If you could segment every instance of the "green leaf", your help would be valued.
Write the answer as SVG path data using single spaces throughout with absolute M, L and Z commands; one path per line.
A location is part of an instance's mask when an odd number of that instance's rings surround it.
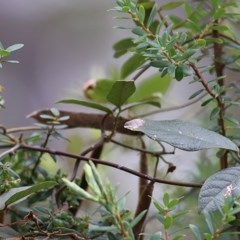
M 32 186 L 28 186 L 15 188 L 10 189 L 9 191 L 4 193 L 1 195 L 0 210 L 2 210 L 6 207 L 20 200 L 23 200 L 30 195 L 37 192 L 38 191 L 52 187 L 56 185 L 57 185 L 57 183 L 53 181 L 45 181 L 47 182 L 40 183 Z
M 0 239 L 19 239 L 21 238 L 21 234 L 15 231 L 15 230 L 8 226 L 1 226 L 0 229 Z
M 107 100 L 111 103 L 120 108 L 135 91 L 136 89 L 134 82 L 135 81 L 124 81 L 120 80 L 115 82 L 107 96 Z
M 196 226 L 192 224 L 189 224 L 189 228 L 190 228 L 194 235 L 196 240 L 202 240 L 201 234 L 199 228 Z
M 200 211 L 208 212 L 218 210 L 219 206 L 223 206 L 225 201 L 226 197 L 235 197 L 239 198 L 240 196 L 240 187 L 239 189 L 240 181 L 240 167 L 232 167 L 225 169 L 218 172 L 210 176 L 204 183 L 200 191 L 199 196 L 199 207 Z
M 57 103 L 72 104 L 74 104 L 84 106 L 86 107 L 95 109 L 109 113 L 112 113 L 112 110 L 102 105 L 92 102 L 83 101 L 74 99 L 64 99 L 66 100 L 62 100 Z
M 113 49 L 115 50 L 114 57 L 117 58 L 123 55 L 128 52 L 130 48 L 134 47 L 133 39 L 131 38 L 127 38 L 123 39 L 119 41 L 113 45 Z
M 147 28 L 149 28 L 152 24 L 153 23 L 155 18 L 157 14 L 157 10 L 155 6 L 153 6 L 151 10 L 150 14 L 147 21 Z
M 10 46 L 6 49 L 8 52 L 12 52 L 20 49 L 25 45 L 23 44 L 15 44 L 11 46 Z
M 146 62 L 145 58 L 141 55 L 139 54 L 135 54 L 127 60 L 123 65 L 121 69 L 121 78 L 124 79 L 140 67 Z
M 95 82 L 95 83 L 90 85 L 90 86 L 85 88 L 84 91 L 86 97 L 94 101 L 95 102 L 99 102 L 97 103 L 103 102 L 101 103 L 106 103 L 107 101 L 106 97 L 108 93 L 112 87 L 115 82 L 115 81 L 107 79 L 100 79 Z
M 181 81 L 183 79 L 184 75 L 184 74 L 183 70 L 182 65 L 178 65 L 175 70 L 175 78 L 177 81 Z
M 132 29 L 132 33 L 136 34 L 134 35 L 142 36 L 146 35 L 146 32 L 140 27 L 136 27 Z
M 141 5 L 140 4 L 138 11 L 138 17 L 141 23 L 143 23 L 145 19 L 145 10 L 143 6 Z
M 130 130 L 135 131 L 141 132 L 145 134 L 150 138 L 158 142 L 165 142 L 177 148 L 187 151 L 194 151 L 203 149 L 214 148 L 220 148 L 227 149 L 238 152 L 238 147 L 231 141 L 227 138 L 217 133 L 200 127 L 196 125 L 191 123 L 178 120 L 166 120 L 158 121 L 138 119 L 135 119 L 130 121 L 126 122 L 124 127 Z
M 142 218 L 146 215 L 147 211 L 148 210 L 145 210 L 143 211 L 139 214 L 131 221 L 130 226 L 132 228 L 138 224 Z
M 171 78 L 168 74 L 163 77 L 158 73 L 157 73 L 155 74 L 154 74 L 141 81 L 137 87 L 136 90 L 133 95 L 129 98 L 129 102 L 140 101 L 144 99 L 146 99 L 152 96 L 154 95 L 152 94 L 164 94 L 169 88 L 171 84 Z
M 172 1 L 168 3 L 161 6 L 160 9 L 163 10 L 172 10 L 182 5 L 183 5 L 184 1 Z

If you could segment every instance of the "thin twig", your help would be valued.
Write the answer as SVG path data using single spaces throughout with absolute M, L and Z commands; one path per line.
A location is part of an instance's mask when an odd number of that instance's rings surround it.
M 95 163 L 95 164 L 99 164 L 107 166 L 121 170 L 129 173 L 138 177 L 144 178 L 149 180 L 150 181 L 166 184 L 170 185 L 188 187 L 200 188 L 203 185 L 200 183 L 194 183 L 186 182 L 172 181 L 164 180 L 149 176 L 149 175 L 142 174 L 136 171 L 121 165 L 102 160 L 84 156 L 80 156 L 75 154 L 71 154 L 69 153 L 56 150 L 48 149 L 40 147 L 27 145 L 25 144 L 21 144 L 18 149 L 24 149 L 33 151 L 44 152 L 49 153 L 55 155 L 63 156 L 75 159 L 80 159 L 84 161 L 91 161 Z

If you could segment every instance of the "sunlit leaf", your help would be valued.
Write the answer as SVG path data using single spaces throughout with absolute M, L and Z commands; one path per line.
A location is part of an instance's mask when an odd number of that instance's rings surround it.
M 188 151 L 194 151 L 203 149 L 214 148 L 220 148 L 232 150 L 238 152 L 238 147 L 231 141 L 227 138 L 217 133 L 200 127 L 196 125 L 191 123 L 178 120 L 166 120 L 158 121 L 138 119 L 136 119 L 126 122 L 124 127 L 130 130 L 142 132 L 152 139 L 158 142 L 165 142 L 177 148 Z

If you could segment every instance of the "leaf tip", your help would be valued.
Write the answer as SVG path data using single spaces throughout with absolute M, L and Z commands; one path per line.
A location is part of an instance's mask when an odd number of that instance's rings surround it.
M 137 130 L 145 124 L 145 121 L 142 119 L 135 119 L 131 120 L 125 123 L 124 128 L 134 131 L 135 131 Z

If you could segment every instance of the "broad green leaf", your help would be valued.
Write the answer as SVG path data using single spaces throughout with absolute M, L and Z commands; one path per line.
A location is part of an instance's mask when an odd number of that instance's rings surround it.
M 217 133 L 200 127 L 196 125 L 191 123 L 178 120 L 166 120 L 158 121 L 138 119 L 135 119 L 130 121 L 126 122 L 124 127 L 130 130 L 135 131 L 141 132 L 145 134 L 152 139 L 158 142 L 165 142 L 177 148 L 187 151 L 195 151 L 203 149 L 214 148 L 221 148 L 230 150 L 238 152 L 238 147 L 231 141 L 227 138 Z
M 95 109 L 109 113 L 113 112 L 108 108 L 104 106 L 93 102 L 89 102 L 80 100 L 72 99 L 64 99 L 66 100 L 62 100 L 57 103 L 72 104 L 74 104 L 84 106 L 86 107 Z
M 113 45 L 113 49 L 115 50 L 114 57 L 117 58 L 123 55 L 128 52 L 130 48 L 134 47 L 133 39 L 131 38 L 127 38 L 123 39 L 119 41 Z
M 160 7 L 161 10 L 171 10 L 176 8 L 182 5 L 183 5 L 184 1 L 170 1 L 170 2 L 165 4 Z
M 95 102 L 101 102 L 106 103 L 107 101 L 106 97 L 108 93 L 112 87 L 115 82 L 116 81 L 105 79 L 98 79 L 94 84 L 89 87 L 85 88 L 84 92 L 86 97 L 94 101 Z
M 52 187 L 56 185 L 57 183 L 53 181 L 48 181 L 46 182 L 40 183 L 32 186 L 28 186 L 15 188 L 10 189 L 9 191 L 4 193 L 1 195 L 0 210 L 2 210 L 6 207 L 18 201 L 23 200 L 30 195 L 37 192 L 38 191 Z
M 127 60 L 123 65 L 121 69 L 121 78 L 124 79 L 140 67 L 146 62 L 145 58 L 141 55 L 139 54 L 135 54 Z
M 20 49 L 25 45 L 23 44 L 15 44 L 11 46 L 10 46 L 6 49 L 8 52 L 12 52 Z
M 154 94 L 158 93 L 163 94 L 168 90 L 171 84 L 171 79 L 170 75 L 166 75 L 163 77 L 161 77 L 160 73 L 155 73 L 157 74 L 154 74 L 141 81 L 139 85 L 138 85 L 134 94 L 129 98 L 129 102 L 139 101 L 150 97 Z
M 199 207 L 200 211 L 208 212 L 217 210 L 218 208 L 224 204 L 226 197 L 231 197 L 231 196 L 239 198 L 240 196 L 240 167 L 231 167 L 226 169 L 225 169 L 218 172 L 210 176 L 204 183 L 200 191 L 199 196 Z
M 111 103 L 120 108 L 135 91 L 136 87 L 135 86 L 134 81 L 124 81 L 120 80 L 115 82 L 107 96 L 107 100 Z

